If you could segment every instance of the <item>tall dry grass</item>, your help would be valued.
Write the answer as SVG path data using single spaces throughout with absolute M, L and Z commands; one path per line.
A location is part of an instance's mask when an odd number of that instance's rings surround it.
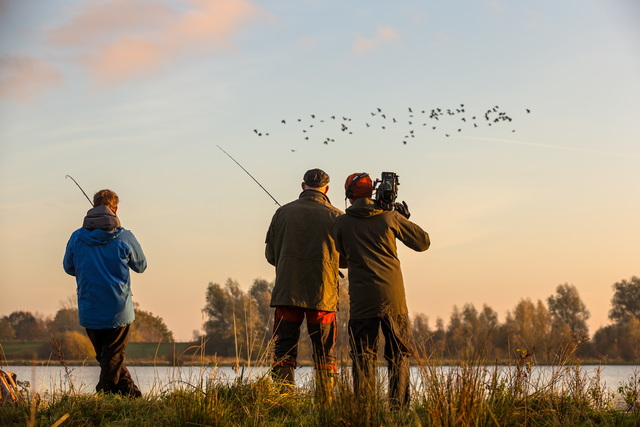
M 315 400 L 313 387 L 286 387 L 273 381 L 264 366 L 270 365 L 270 352 L 266 349 L 253 361 L 241 364 L 234 379 L 221 378 L 217 369 L 203 369 L 187 378 L 179 376 L 165 384 L 158 382 L 140 400 L 111 395 L 97 395 L 76 392 L 83 386 L 71 384 L 41 395 L 24 386 L 18 405 L 0 406 L 0 426 L 24 425 L 125 426 L 131 425 L 196 426 L 367 426 L 576 425 L 640 425 L 640 375 L 635 373 L 614 392 L 601 381 L 599 368 L 590 376 L 583 370 L 575 356 L 581 340 L 571 340 L 557 350 L 555 364 L 544 367 L 537 367 L 534 350 L 516 349 L 512 360 L 487 363 L 482 349 L 478 349 L 453 366 L 444 364 L 434 355 L 418 355 L 415 359 L 411 404 L 405 409 L 391 409 L 387 397 L 387 375 L 385 367 L 381 366 L 366 392 L 356 396 L 353 392 L 349 361 L 344 357 L 331 404 L 321 404 Z M 70 375 L 65 375 L 64 381 L 74 381 Z M 616 408 L 616 399 L 623 404 Z

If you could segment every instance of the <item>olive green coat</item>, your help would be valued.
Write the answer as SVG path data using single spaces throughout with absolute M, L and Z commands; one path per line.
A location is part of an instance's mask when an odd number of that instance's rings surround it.
M 292 306 L 325 311 L 337 311 L 339 291 L 338 282 L 340 256 L 336 249 L 332 233 L 335 219 L 343 213 L 331 204 L 327 196 L 320 191 L 310 189 L 302 191 L 298 199 L 283 206 L 276 211 L 267 232 L 265 254 L 267 261 L 276 267 L 276 278 L 270 306 Z
M 396 315 L 408 313 L 403 278 L 397 253 L 396 238 L 408 247 L 417 251 L 426 251 L 430 244 L 429 235 L 419 227 L 397 212 L 383 210 L 371 199 L 356 199 L 351 207 L 347 208 L 346 213 L 337 219 L 334 228 L 334 236 L 338 250 L 342 256 L 346 258 L 348 270 L 350 303 L 350 318 L 357 319 L 377 317 L 383 315 Z

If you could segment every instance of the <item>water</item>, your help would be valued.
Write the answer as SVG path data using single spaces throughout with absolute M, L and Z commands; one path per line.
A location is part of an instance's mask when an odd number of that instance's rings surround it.
M 240 377 L 254 379 L 268 374 L 268 367 L 254 367 L 241 369 L 236 372 L 230 367 L 206 367 L 186 366 L 182 367 L 148 366 L 129 366 L 132 377 L 143 393 L 157 394 L 178 389 L 187 389 L 201 385 L 209 378 L 222 382 L 231 382 Z M 7 371 L 16 373 L 19 381 L 29 381 L 31 392 L 46 393 L 71 391 L 72 385 L 76 392 L 90 394 L 94 392 L 97 382 L 100 368 L 96 366 L 77 366 L 69 368 L 71 382 L 67 377 L 64 368 L 59 366 L 9 366 L 4 368 Z M 635 365 L 610 365 L 602 367 L 592 366 L 581 366 L 581 375 L 588 379 L 596 379 L 599 370 L 600 376 L 600 383 L 614 393 L 620 385 L 629 381 L 635 373 L 639 373 L 639 367 Z M 530 377 L 534 383 L 538 380 L 543 384 L 547 383 L 558 367 L 535 366 Z M 314 370 L 310 367 L 301 367 L 296 370 L 296 380 L 299 387 L 307 388 L 311 385 Z M 422 379 L 420 368 L 412 367 L 412 383 L 415 390 L 420 390 Z M 456 367 L 437 367 L 437 373 L 446 375 L 457 369 Z M 381 375 L 386 375 L 386 369 L 380 368 Z M 488 376 L 492 371 L 493 367 L 489 367 L 486 372 Z

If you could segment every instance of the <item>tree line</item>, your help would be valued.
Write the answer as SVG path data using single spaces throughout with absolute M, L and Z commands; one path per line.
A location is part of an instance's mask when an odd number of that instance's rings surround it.
M 424 312 L 411 316 L 411 328 L 417 357 L 456 361 L 467 359 L 480 354 L 487 360 L 507 361 L 515 356 L 534 355 L 539 364 L 556 362 L 570 345 L 577 348 L 577 355 L 585 359 L 612 362 L 636 362 L 640 360 L 640 278 L 634 277 L 614 283 L 609 316 L 611 323 L 590 334 L 586 323 L 590 315 L 575 286 L 566 283 L 557 286 L 555 293 L 543 301 L 524 298 L 506 313 L 505 320 L 501 322 L 496 311 L 486 304 L 479 308 L 469 302 L 461 307 L 454 306 L 447 323 L 440 317 L 433 322 Z M 256 279 L 247 292 L 243 291 L 238 282 L 230 278 L 223 284 L 209 283 L 206 290 L 202 329 L 193 333 L 193 340 L 207 355 L 248 360 L 264 358 L 267 363 L 273 324 L 273 310 L 270 306 L 273 283 L 262 279 Z M 90 345 L 78 320 L 77 305 L 70 298 L 52 317 L 26 311 L 15 311 L 0 318 L 0 342 L 51 342 L 52 337 L 63 344 L 63 348 L 81 353 Z M 130 342 L 174 342 L 174 337 L 162 318 L 142 309 L 135 305 L 136 321 L 131 325 Z M 338 315 L 338 355 L 348 356 L 348 284 L 345 278 L 340 285 L 340 311 Z M 299 360 L 311 360 L 311 345 L 303 326 L 299 351 Z
M 454 306 L 447 325 L 441 317 L 432 324 L 427 314 L 419 313 L 412 316 L 412 331 L 417 357 L 425 359 L 432 358 L 455 361 L 480 355 L 486 361 L 507 361 L 515 357 L 534 356 L 537 363 L 552 363 L 560 361 L 570 349 L 583 359 L 613 362 L 640 361 L 640 278 L 634 277 L 614 283 L 609 318 L 612 324 L 598 329 L 591 337 L 587 324 L 590 314 L 574 285 L 563 283 L 545 301 L 523 298 L 507 313 L 504 321 L 500 322 L 496 311 L 486 304 L 479 308 L 470 303 L 460 307 Z M 206 301 L 203 311 L 205 318 L 201 332 L 194 331 L 194 339 L 203 343 L 207 354 L 222 357 L 235 357 L 254 360 L 259 357 L 266 357 L 273 326 L 273 309 L 269 306 L 273 283 L 257 278 L 245 293 L 237 281 L 230 278 L 223 284 L 209 283 L 206 292 Z M 345 278 L 340 284 L 340 311 L 338 315 L 338 343 L 337 354 L 348 355 L 348 284 Z M 302 332 L 298 359 L 311 360 L 311 349 L 308 337 Z
M 66 357 L 72 359 L 81 358 L 94 353 L 92 345 L 78 319 L 78 309 L 74 298 L 69 298 L 53 316 L 46 316 L 28 311 L 19 310 L 0 317 L 0 343 L 27 342 L 39 342 L 43 344 L 33 353 L 41 358 L 46 358 L 50 356 L 52 351 L 52 339 L 63 350 Z M 174 342 L 173 333 L 168 328 L 162 318 L 139 308 L 139 304 L 134 304 L 134 308 L 136 320 L 132 325 L 129 337 L 129 342 Z

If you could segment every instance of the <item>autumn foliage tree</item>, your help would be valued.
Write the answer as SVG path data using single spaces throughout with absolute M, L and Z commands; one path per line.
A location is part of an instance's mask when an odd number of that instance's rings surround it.
M 139 308 L 139 304 L 135 303 L 135 320 L 131 325 L 129 341 L 132 342 L 151 342 L 155 343 L 164 342 L 174 342 L 173 332 L 169 330 L 163 319 L 148 311 L 143 310 Z
M 216 283 L 209 283 L 206 292 L 206 304 L 203 310 L 205 316 L 204 327 L 207 354 L 215 354 L 222 357 L 235 357 L 247 359 L 254 355 L 266 346 L 268 332 L 264 327 L 270 321 L 264 318 L 267 314 L 264 305 L 262 311 L 258 302 L 254 296 L 262 297 L 261 301 L 263 305 L 266 299 L 262 294 L 265 289 L 263 282 L 253 283 L 256 288 L 254 292 L 245 293 L 240 287 L 238 282 L 229 277 L 223 286 Z
M 609 316 L 613 323 L 600 329 L 594 334 L 593 347 L 596 354 L 603 359 L 611 360 L 634 361 L 640 360 L 640 278 L 634 276 L 627 280 L 622 280 L 613 284 L 614 294 L 611 301 L 611 308 Z

